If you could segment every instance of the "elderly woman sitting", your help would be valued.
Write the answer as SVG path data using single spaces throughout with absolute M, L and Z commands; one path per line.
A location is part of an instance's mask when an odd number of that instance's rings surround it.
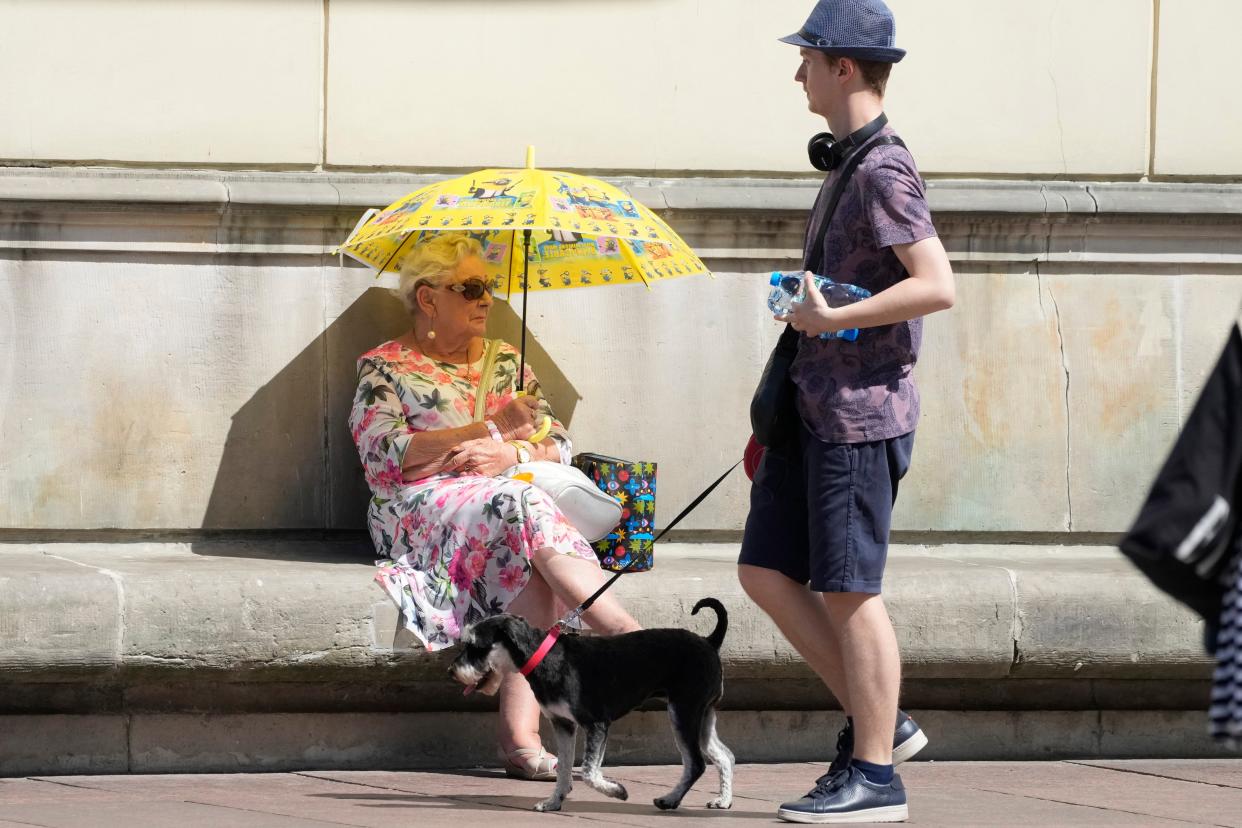
M 489 378 L 484 378 L 485 328 L 492 298 L 478 242 L 466 236 L 445 235 L 413 249 L 402 262 L 398 294 L 413 317 L 412 330 L 362 355 L 350 425 L 373 496 L 368 512 L 369 531 L 378 550 L 393 561 L 381 565 L 376 578 L 402 610 L 406 625 L 430 651 L 453 645 L 466 625 L 498 612 L 516 613 L 540 628 L 550 626 L 561 613 L 587 599 L 605 580 L 593 551 L 543 491 L 524 482 L 495 476 L 522 458 L 567 462 L 571 452 L 568 434 L 556 420 L 548 437 L 537 444 L 523 443 L 552 412 L 542 395 L 517 396 L 518 353 L 502 342 Z M 499 744 L 508 774 L 525 778 L 554 779 L 556 760 L 540 746 L 538 705 L 523 677 L 511 675 L 500 688 Z M 592 629 L 609 635 L 639 629 L 637 624 L 608 592 L 583 616 Z M 473 421 L 478 394 L 485 394 L 484 421 Z M 524 386 L 532 392 L 538 386 L 528 366 Z

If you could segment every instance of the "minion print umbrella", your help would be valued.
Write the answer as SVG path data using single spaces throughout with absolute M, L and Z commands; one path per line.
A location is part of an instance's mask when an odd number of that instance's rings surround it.
M 522 360 L 524 365 L 527 292 L 612 284 L 644 284 L 710 272 L 684 241 L 658 216 L 617 188 L 586 176 L 534 168 L 533 148 L 528 148 L 525 169 L 489 169 L 423 187 L 379 211 L 369 211 L 337 250 L 381 272 L 398 269 L 403 255 L 415 246 L 443 232 L 465 232 L 479 239 L 495 291 L 510 299 L 519 290 L 523 293 Z

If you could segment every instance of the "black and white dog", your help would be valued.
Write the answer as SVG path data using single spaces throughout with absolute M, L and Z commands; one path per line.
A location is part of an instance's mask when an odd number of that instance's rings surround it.
M 601 771 L 609 725 L 651 698 L 666 698 L 676 742 L 683 760 L 683 774 L 673 790 L 653 802 L 659 809 L 675 809 L 705 770 L 704 754 L 716 765 L 720 775 L 720 795 L 708 803 L 709 808 L 731 808 L 734 756 L 716 735 L 716 707 L 723 694 L 722 668 L 718 652 L 727 630 L 727 611 L 717 599 L 705 597 L 692 608 L 695 614 L 705 605 L 718 613 L 717 627 L 705 638 L 684 629 L 651 629 L 613 636 L 562 636 L 527 678 L 544 714 L 552 721 L 557 740 L 558 774 L 554 794 L 536 805 L 537 811 L 557 811 L 571 789 L 577 727 L 582 727 L 586 734 L 581 776 L 586 783 L 607 796 L 625 800 L 628 794 L 622 784 L 604 777 Z M 462 649 L 449 670 L 451 676 L 471 691 L 495 694 L 506 674 L 520 672 L 545 639 L 545 633 L 512 614 L 491 616 L 465 630 Z

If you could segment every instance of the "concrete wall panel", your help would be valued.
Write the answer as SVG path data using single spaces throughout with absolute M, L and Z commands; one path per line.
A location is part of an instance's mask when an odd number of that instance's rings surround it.
M 323 526 L 324 492 L 322 351 L 318 342 L 323 318 L 319 268 L 282 267 L 279 258 L 258 264 L 167 261 L 145 257 L 137 261 L 0 260 L 0 300 L 10 324 L 0 329 L 0 379 L 7 379 L 0 435 L 0 526 L 24 527 L 273 528 Z
M 91 0 L 0 0 L 0 101 L 4 101 L 4 118 L 0 120 L 0 158 L 27 160 L 95 160 L 195 163 L 207 166 L 232 163 L 313 164 L 320 161 L 323 44 L 321 0 L 255 0 L 246 3 L 199 0 L 166 4 L 135 0 L 102 3 Z
M 1230 103 L 1236 99 L 1236 33 L 1242 22 L 1242 8 L 1230 0 L 1184 0 L 1176 3 L 1166 2 L 1160 5 L 1159 63 L 1156 78 L 1156 105 L 1154 174 L 1160 175 L 1242 175 L 1242 143 L 1237 138 L 1242 129 L 1242 112 Z
M 804 170 L 803 137 L 823 129 L 823 120 L 806 112 L 804 95 L 791 78 L 799 60 L 795 50 L 774 39 L 799 28 L 811 4 L 792 0 L 761 4 L 733 1 L 705 6 L 690 2 L 623 4 L 489 3 L 487 35 L 461 23 L 460 10 L 452 5 L 338 1 L 331 6 L 328 157 L 331 164 L 469 166 L 520 164 L 525 143 L 537 144 L 546 166 L 649 169 Z M 1151 14 L 1146 0 L 1103 0 L 1086 8 L 987 0 L 954 0 L 933 4 L 895 0 L 899 41 L 910 53 L 894 72 L 889 109 L 928 172 L 1141 174 L 1145 169 Z M 570 14 L 569 30 L 552 22 Z M 567 31 L 590 33 L 590 37 L 566 37 Z
M 521 165 L 525 144 L 536 144 L 545 167 L 805 171 L 804 141 L 825 123 L 805 110 L 805 95 L 791 79 L 799 61 L 796 50 L 774 39 L 799 29 L 812 4 L 795 0 L 759 4 L 735 0 L 704 5 L 686 0 L 627 3 L 484 3 L 486 25 L 464 25 L 458 4 L 394 4 L 377 0 L 334 0 L 330 24 L 328 161 L 333 164 L 468 167 Z M 934 3 L 894 0 L 899 42 L 910 54 L 894 71 L 889 110 L 927 173 L 1140 174 L 1146 169 L 1151 14 L 1148 0 L 1101 0 L 1088 7 L 989 0 L 950 0 Z
M 1150 0 L 1101 0 L 1089 3 L 1052 2 L 1028 3 L 1017 0 L 890 0 L 898 23 L 898 40 L 910 53 L 894 68 L 887 107 L 925 172 L 1069 175 L 1138 175 L 1146 170 L 1152 16 Z
M 1234 276 L 1202 275 L 1183 274 L 1179 281 L 1173 299 L 1179 306 L 1177 333 L 1180 339 L 1180 357 L 1181 371 L 1176 379 L 1180 400 L 1181 420 L 1185 420 L 1194 407 L 1199 391 L 1217 362 L 1242 309 L 1242 280 Z
M 1178 349 L 1175 327 L 1185 321 L 1176 305 L 1178 280 L 1154 275 L 1088 274 L 1051 277 L 1048 282 L 1060 313 L 1068 384 L 1068 409 L 1072 413 L 1067 477 L 1072 501 L 1072 530 L 1113 532 L 1125 530 L 1179 428 Z
M 328 162 L 335 164 L 387 166 L 521 166 L 527 143 L 538 146 L 541 166 L 649 169 L 804 169 L 804 141 L 823 124 L 805 111 L 803 93 L 791 80 L 798 63 L 796 50 L 774 40 L 797 29 L 806 15 L 805 3 L 783 0 L 760 5 L 742 0 L 722 0 L 706 7 L 688 0 L 593 3 L 538 0 L 517 4 L 492 2 L 471 4 L 469 21 L 456 3 L 393 4 L 384 0 L 338 0 L 330 6 Z
M 1033 273 L 969 273 L 958 277 L 958 301 L 953 311 L 926 319 L 923 348 L 916 374 L 924 410 L 917 434 L 911 473 L 903 484 L 893 522 L 896 529 L 1055 531 L 1068 527 L 1068 506 L 1065 481 L 1067 410 L 1055 307 L 1047 284 Z

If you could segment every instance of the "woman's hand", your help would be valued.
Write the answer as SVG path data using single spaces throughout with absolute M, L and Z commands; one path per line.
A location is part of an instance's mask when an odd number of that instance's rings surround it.
M 515 397 L 503 408 L 494 414 L 491 419 L 497 426 L 505 440 L 524 440 L 535 434 L 542 421 L 542 416 L 539 412 L 540 402 L 539 398 L 529 395 Z
M 500 443 L 488 437 L 466 441 L 450 450 L 443 471 L 486 476 L 493 476 L 517 463 L 517 453 L 515 448 L 507 443 Z

